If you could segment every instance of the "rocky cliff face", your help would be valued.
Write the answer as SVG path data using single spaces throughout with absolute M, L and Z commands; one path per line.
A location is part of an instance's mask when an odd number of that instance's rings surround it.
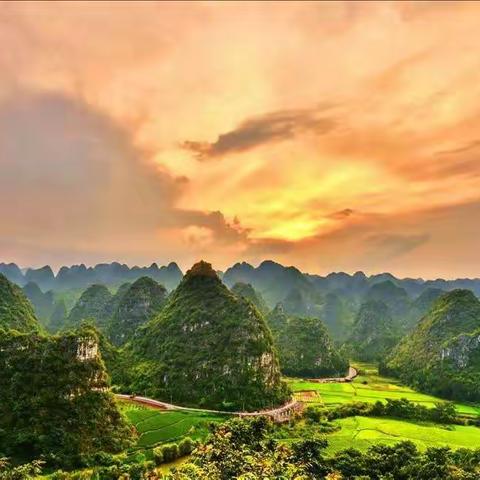
M 442 362 L 450 362 L 458 369 L 464 369 L 468 367 L 473 360 L 473 355 L 480 353 L 480 330 L 469 334 L 460 335 L 454 339 L 441 349 L 440 356 Z

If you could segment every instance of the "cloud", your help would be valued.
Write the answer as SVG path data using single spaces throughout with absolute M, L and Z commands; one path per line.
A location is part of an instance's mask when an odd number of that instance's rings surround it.
M 23 92 L 21 96 L 9 99 L 0 104 L 0 232 L 5 250 L 9 251 L 14 242 L 24 254 L 29 250 L 41 256 L 56 250 L 63 258 L 67 249 L 78 258 L 82 251 L 86 262 L 89 256 L 103 252 L 107 256 L 131 254 L 137 244 L 144 252 L 156 249 L 158 229 L 180 229 L 195 226 L 207 229 L 217 244 L 229 244 L 246 240 L 249 231 L 241 226 L 239 221 L 228 222 L 220 211 L 208 211 L 178 208 L 176 204 L 190 181 L 186 177 L 175 175 L 152 161 L 148 152 L 136 147 L 131 141 L 131 134 L 106 115 L 84 102 L 59 93 Z
M 343 220 L 356 214 L 357 212 L 354 210 L 350 208 L 345 208 L 347 209 L 340 210 L 327 215 L 327 219 L 328 218 L 336 220 Z
M 174 215 L 168 221 L 163 224 L 163 227 L 180 227 L 184 228 L 189 226 L 202 227 L 209 230 L 212 234 L 214 239 L 221 244 L 226 244 L 247 241 L 250 230 L 241 226 L 237 218 L 232 222 L 228 222 L 222 212 L 218 211 L 207 212 L 201 211 L 178 209 L 173 210 Z
M 380 233 L 369 236 L 366 240 L 366 243 L 371 245 L 371 256 L 377 260 L 390 260 L 410 252 L 429 241 L 431 235 L 427 234 L 414 234 L 410 235 L 404 234 L 398 234 Z
M 458 205 L 477 200 L 480 184 L 477 143 L 480 79 L 478 55 L 480 6 L 474 2 L 425 5 L 393 2 L 255 3 L 230 5 L 204 2 L 121 2 L 117 4 L 97 2 L 12 2 L 0 4 L 0 216 L 0 256 L 27 264 L 118 259 L 135 263 L 177 259 L 184 267 L 192 256 L 210 258 L 222 268 L 244 255 L 268 257 L 312 271 L 394 269 L 399 272 L 475 272 L 478 209 L 471 209 L 470 219 Z M 207 161 L 232 155 L 234 161 Z
M 480 140 L 475 140 L 450 150 L 438 151 L 434 156 L 435 161 L 432 166 L 429 172 L 430 176 L 437 176 L 448 177 L 461 175 L 474 176 L 480 176 Z
M 289 139 L 301 133 L 309 132 L 321 135 L 331 131 L 335 126 L 335 120 L 327 116 L 322 116 L 325 110 L 329 110 L 328 104 L 317 108 L 279 111 L 269 113 L 244 120 L 238 127 L 226 133 L 220 135 L 214 143 L 191 141 L 185 141 L 182 146 L 195 154 L 198 160 L 206 160 L 232 153 L 242 152 L 272 142 Z

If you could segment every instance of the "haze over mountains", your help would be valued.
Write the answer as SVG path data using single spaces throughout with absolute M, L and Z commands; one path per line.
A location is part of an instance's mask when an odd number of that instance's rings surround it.
M 480 295 L 480 278 L 437 279 L 407 278 L 398 278 L 389 273 L 374 274 L 369 276 L 360 271 L 353 274 L 342 272 L 333 272 L 325 276 L 307 273 L 303 273 L 294 266 L 285 266 L 270 260 L 265 260 L 256 267 L 246 262 L 237 263 L 220 273 L 224 282 L 230 286 L 237 282 L 249 283 L 262 292 L 267 303 L 274 303 L 285 296 L 285 286 L 289 292 L 296 289 L 311 290 L 311 284 L 323 291 L 361 295 L 371 286 L 382 281 L 391 280 L 394 284 L 403 288 L 409 295 L 416 296 L 428 288 L 436 288 L 446 291 L 461 288 L 472 290 L 476 295 Z M 95 283 L 118 284 L 135 280 L 143 276 L 148 276 L 156 280 L 170 290 L 179 283 L 183 275 L 181 269 L 174 261 L 165 266 L 160 266 L 153 262 L 149 267 L 129 266 L 118 262 L 104 263 L 88 267 L 84 264 L 61 267 L 56 275 L 49 265 L 39 268 L 20 268 L 17 264 L 1 262 L 0 273 L 4 274 L 9 280 L 23 287 L 29 282 L 34 282 L 44 291 L 55 289 L 83 288 Z
M 135 280 L 143 276 L 148 276 L 160 282 L 169 289 L 174 288 L 182 278 L 182 272 L 176 263 L 172 262 L 167 266 L 159 266 L 154 262 L 148 267 L 132 267 L 116 262 L 99 264 L 89 268 L 83 264 L 61 267 L 55 276 L 52 269 L 49 265 L 39 268 L 29 268 L 22 270 L 14 263 L 0 263 L 0 273 L 4 274 L 9 280 L 21 286 L 25 285 L 29 282 L 34 282 L 44 291 L 55 289 L 63 290 L 75 288 L 84 288 L 95 283 L 113 285 Z
M 264 314 L 266 308 L 273 309 L 280 301 L 288 314 L 304 317 L 320 317 L 335 340 L 346 340 L 362 304 L 368 301 L 380 301 L 386 305 L 388 314 L 396 322 L 395 331 L 408 332 L 442 292 L 457 289 L 467 289 L 480 296 L 480 279 L 430 280 L 408 278 L 400 279 L 388 273 L 367 276 L 362 271 L 354 274 L 335 272 L 324 276 L 304 273 L 292 266 L 286 267 L 267 259 L 256 267 L 244 262 L 235 264 L 219 275 L 227 286 L 245 294 Z M 89 267 L 79 265 L 61 267 L 56 276 L 49 266 L 36 269 L 21 269 L 14 263 L 0 263 L 0 271 L 11 281 L 24 288 L 25 293 L 35 307 L 36 314 L 43 324 L 55 332 L 63 322 L 62 315 L 68 315 L 75 324 L 75 310 L 81 307 L 76 304 L 86 289 L 97 284 L 93 291 L 102 291 L 105 297 L 113 296 L 116 292 L 119 301 L 118 289 L 123 285 L 134 282 L 142 277 L 149 277 L 171 292 L 180 282 L 183 275 L 177 264 L 173 262 L 166 266 L 159 266 L 155 263 L 148 267 L 132 267 L 116 262 Z M 255 301 L 249 289 L 253 288 L 260 298 Z M 115 308 L 110 305 L 104 307 L 114 309 L 104 315 L 109 318 Z M 97 285 L 101 285 L 112 291 L 108 292 Z

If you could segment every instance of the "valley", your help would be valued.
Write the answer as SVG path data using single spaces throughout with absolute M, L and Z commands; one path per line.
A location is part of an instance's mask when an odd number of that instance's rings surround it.
M 295 398 L 307 404 L 318 405 L 330 407 L 352 402 L 361 402 L 374 403 L 379 400 L 384 402 L 388 399 L 398 399 L 405 398 L 412 402 L 431 407 L 443 399 L 419 392 L 403 384 L 397 379 L 382 376 L 378 374 L 378 368 L 375 364 L 358 362 L 353 364 L 360 374 L 350 383 L 319 383 L 302 379 L 288 378 L 287 382 L 292 390 Z M 480 415 L 480 404 L 471 404 L 454 402 L 457 413 L 463 415 Z
M 49 321 L 37 320 L 58 292 L 44 293 L 30 282 L 23 290 L 0 274 L 1 365 L 0 386 L 6 394 L 0 426 L 0 449 L 20 467 L 7 467 L 42 470 L 44 478 L 81 479 L 159 478 L 171 480 L 196 478 L 190 470 L 200 469 L 199 480 L 233 468 L 238 472 L 272 462 L 271 469 L 292 469 L 312 478 L 301 457 L 309 454 L 320 472 L 347 472 L 353 465 L 368 475 L 372 458 L 380 454 L 388 457 L 402 450 L 413 466 L 429 461 L 438 449 L 445 449 L 444 464 L 476 473 L 480 441 L 480 408 L 475 333 L 480 326 L 480 301 L 468 290 L 439 291 L 426 288 L 416 296 L 389 279 L 376 278 L 359 290 L 359 275 L 342 277 L 344 292 L 338 297 L 353 310 L 349 313 L 340 308 L 332 317 L 330 292 L 297 270 L 268 263 L 259 280 L 250 278 L 257 287 L 213 270 L 210 264 L 201 260 L 185 273 L 173 291 L 146 275 L 122 284 L 94 284 L 75 292 L 76 300 Z M 268 289 L 283 278 L 286 295 L 273 305 Z M 412 376 L 406 368 L 409 359 L 416 360 L 417 376 Z M 6 413 L 21 411 L 29 411 L 29 418 Z M 256 458 L 253 465 L 244 464 L 251 454 Z M 349 333 L 337 336 L 350 323 Z M 61 427 L 69 416 L 70 429 Z M 224 282 L 226 276 L 234 284 L 229 288 Z M 237 478 L 231 473 L 218 479 Z M 278 285 L 274 294 L 283 297 Z M 38 457 L 43 467 L 34 467 Z M 328 314 L 330 324 L 321 320 Z M 56 378 L 47 380 L 50 371 Z M 423 368 L 430 361 L 431 370 Z
M 423 450 L 429 447 L 474 448 L 480 444 L 480 427 L 460 425 L 447 426 L 432 422 L 424 422 L 391 418 L 381 418 L 352 416 L 344 419 L 334 420 L 332 425 L 340 427 L 337 431 L 325 434 L 329 444 L 327 451 L 331 454 L 346 448 L 354 448 L 365 450 L 375 444 L 391 445 L 403 441 L 411 441 Z M 286 382 L 292 389 L 293 397 L 305 407 L 312 406 L 332 409 L 339 405 L 360 402 L 374 403 L 378 401 L 385 402 L 389 399 L 405 399 L 432 409 L 442 399 L 417 392 L 410 388 L 400 384 L 397 380 L 378 375 L 378 369 L 372 364 L 356 363 L 355 367 L 361 373 L 351 382 L 337 383 L 333 382 L 323 383 L 286 377 Z M 152 407 L 135 405 L 130 402 L 121 402 L 122 409 L 141 434 L 135 450 L 153 448 L 159 444 L 178 441 L 187 436 L 196 439 L 204 439 L 208 433 L 207 425 L 211 422 L 220 423 L 230 419 L 230 415 L 188 410 L 170 410 L 160 411 Z M 480 405 L 455 403 L 456 412 L 463 417 L 475 419 L 480 415 Z M 298 421 L 300 435 L 281 439 L 285 441 L 292 442 L 302 438 L 302 420 Z M 308 435 L 315 434 L 315 428 Z

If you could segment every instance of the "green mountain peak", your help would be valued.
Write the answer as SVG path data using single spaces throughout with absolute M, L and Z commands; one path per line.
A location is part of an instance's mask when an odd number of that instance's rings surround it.
M 17 330 L 21 332 L 39 331 L 40 327 L 31 304 L 22 290 L 16 285 L 11 282 L 2 274 L 0 274 L 0 328 Z
M 271 334 L 263 317 L 249 301 L 232 293 L 220 280 L 208 262 L 199 262 L 189 270 L 160 313 L 140 330 L 131 346 L 137 363 L 135 370 L 140 373 L 130 387 L 134 391 L 148 394 L 157 398 L 193 406 L 202 406 L 227 410 L 260 408 L 281 403 L 286 399 L 286 387 L 281 381 L 280 372 Z

